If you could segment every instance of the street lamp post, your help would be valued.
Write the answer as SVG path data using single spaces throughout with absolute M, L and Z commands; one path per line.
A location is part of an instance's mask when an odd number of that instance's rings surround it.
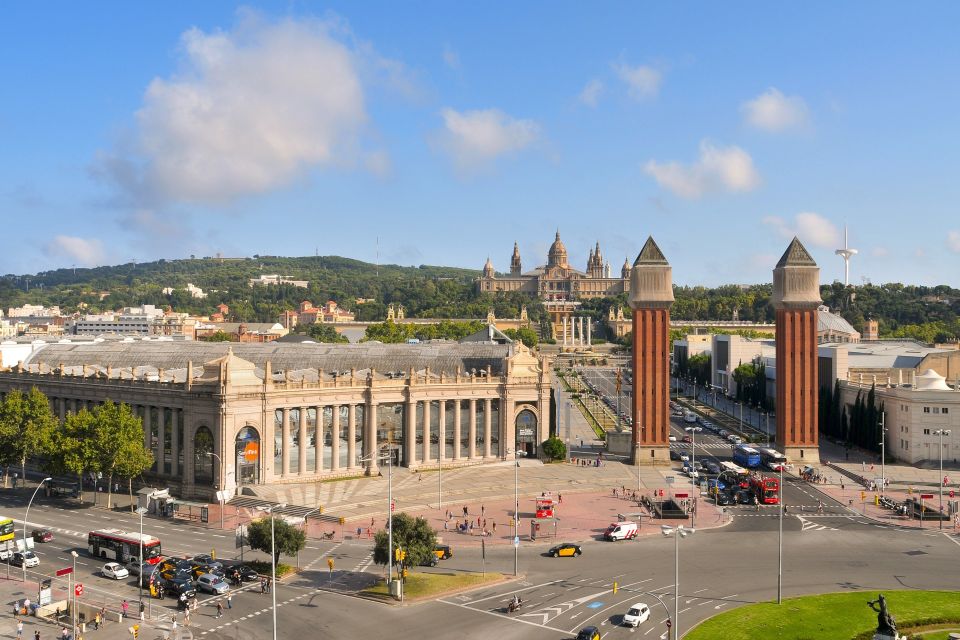
M 28 503 L 24 518 L 23 533 L 23 553 L 26 554 L 27 550 L 27 538 L 26 533 L 29 511 L 33 501 L 39 491 L 47 481 L 51 481 L 52 477 L 45 477 L 38 485 Z M 25 559 L 22 565 L 23 582 L 26 583 L 26 562 Z
M 782 604 L 782 585 L 783 563 L 783 514 L 785 507 L 783 500 L 784 491 L 783 488 L 783 470 L 784 466 L 782 462 L 778 467 L 779 471 L 779 483 L 778 488 L 779 494 L 778 539 L 778 569 L 777 592 L 777 604 Z
M 695 533 L 695 529 L 690 528 L 686 528 L 680 525 L 674 528 L 667 525 L 662 525 L 661 529 L 664 536 L 667 537 L 673 536 L 675 541 L 675 604 L 672 628 L 674 640 L 678 640 L 679 636 L 679 538 L 684 538 Z
M 939 529 L 943 529 L 943 523 L 942 519 L 943 511 L 943 490 L 944 486 L 943 469 L 943 437 L 951 434 L 950 429 L 939 429 L 932 432 L 939 437 L 939 494 L 939 512 L 938 517 Z
M 388 539 L 388 568 L 387 583 L 389 591 L 393 578 L 392 572 L 394 548 L 393 550 L 392 521 L 392 512 L 393 508 L 392 491 L 392 474 L 393 444 L 392 437 L 388 440 L 385 452 L 374 452 L 365 457 L 357 458 L 361 462 L 366 462 L 374 459 L 379 460 L 386 460 L 388 469 L 387 521 Z
M 139 564 L 138 577 L 139 599 L 139 603 L 142 608 L 143 604 L 142 591 L 143 585 L 143 565 L 144 561 L 143 556 L 143 519 L 144 515 L 147 511 L 147 509 L 143 507 L 137 507 L 136 512 L 139 516 Z
M 72 562 L 72 567 L 70 585 L 70 592 L 67 596 L 72 599 L 70 608 L 72 631 L 72 637 L 76 637 L 76 592 L 74 586 L 76 582 L 76 562 L 78 554 L 75 550 L 71 550 Z
M 514 449 L 515 458 L 515 499 L 514 524 L 514 547 L 515 551 L 514 566 L 514 576 L 518 576 L 518 564 L 519 546 L 517 543 L 518 538 L 519 516 L 518 480 L 519 459 L 525 453 L 516 448 Z
M 268 513 L 271 521 L 271 580 L 270 589 L 272 597 L 272 633 L 273 640 L 277 640 L 276 593 L 276 564 L 275 541 L 274 510 L 285 507 L 285 503 L 281 503 L 268 506 L 257 507 L 257 509 Z
M 742 433 L 743 429 L 743 404 L 744 403 L 740 402 L 738 403 L 739 407 L 739 428 Z
M 884 494 L 885 483 L 885 436 L 886 432 L 885 423 L 885 411 L 880 413 L 881 449 L 881 478 L 879 491 L 881 498 Z
M 218 471 L 223 471 L 223 465 L 221 457 L 217 454 L 213 452 L 207 452 L 206 456 L 216 458 L 218 465 Z M 224 500 L 219 498 L 220 512 L 220 528 L 224 529 Z M 226 485 L 226 474 L 222 477 Z M 224 487 L 220 487 L 220 492 L 224 491 Z M 219 497 L 224 494 L 219 493 Z M 217 474 L 219 477 L 220 473 Z

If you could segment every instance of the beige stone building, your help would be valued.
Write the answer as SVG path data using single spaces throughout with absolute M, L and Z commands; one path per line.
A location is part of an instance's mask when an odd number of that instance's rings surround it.
M 479 464 L 507 459 L 516 445 L 533 455 L 550 433 L 550 368 L 521 344 L 433 342 L 414 345 L 359 344 L 349 345 L 272 343 L 258 344 L 178 342 L 167 340 L 122 340 L 41 345 L 31 349 L 15 367 L 0 370 L 0 394 L 35 386 L 49 397 L 58 417 L 109 400 L 131 404 L 144 421 L 144 442 L 157 459 L 148 476 L 185 497 L 210 498 L 219 487 L 230 490 L 267 483 L 295 483 L 375 473 L 384 462 L 373 454 L 392 441 L 394 463 L 411 469 Z
M 484 292 L 517 291 L 536 296 L 545 301 L 561 302 L 612 296 L 629 291 L 631 265 L 625 260 L 618 277 L 612 277 L 609 263 L 605 262 L 598 243 L 590 252 L 585 271 L 579 271 L 569 264 L 567 251 L 558 231 L 555 240 L 549 249 L 547 264 L 523 273 L 519 249 L 516 243 L 512 254 L 509 275 L 497 275 L 492 263 L 488 258 L 478 282 L 479 289 Z

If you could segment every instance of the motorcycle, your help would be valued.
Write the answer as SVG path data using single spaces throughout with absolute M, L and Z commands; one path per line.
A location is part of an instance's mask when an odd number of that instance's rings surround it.
M 520 609 L 522 605 L 522 599 L 517 601 L 511 601 L 508 605 L 507 609 L 510 614 Z

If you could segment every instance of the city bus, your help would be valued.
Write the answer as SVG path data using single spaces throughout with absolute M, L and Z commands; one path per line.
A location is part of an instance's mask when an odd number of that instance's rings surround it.
M 153 564 L 159 563 L 161 556 L 161 543 L 159 539 L 151 536 L 125 532 L 117 529 L 105 529 L 89 532 L 88 537 L 88 552 L 95 557 L 112 559 L 124 564 L 133 558 L 139 560 L 141 542 L 143 549 L 142 556 L 144 561 Z
M 746 469 L 730 461 L 721 461 L 719 464 L 721 468 L 721 472 L 718 481 L 722 479 L 728 488 L 738 488 L 748 489 L 750 486 L 750 472 Z
M 778 471 L 780 465 L 786 465 L 786 457 L 781 453 L 773 449 L 767 448 L 760 448 L 759 450 L 763 463 L 771 470 Z
M 0 516 L 0 543 L 2 543 L 13 540 L 15 537 L 15 527 L 13 519 L 11 518 Z
M 752 447 L 745 445 L 738 445 L 734 448 L 733 455 L 733 461 L 739 465 L 749 468 L 755 468 L 761 466 L 761 456 L 759 451 Z
M 769 504 L 774 505 L 779 504 L 779 480 L 775 477 L 766 477 L 759 475 L 754 475 L 751 480 L 751 487 L 758 501 L 762 504 Z

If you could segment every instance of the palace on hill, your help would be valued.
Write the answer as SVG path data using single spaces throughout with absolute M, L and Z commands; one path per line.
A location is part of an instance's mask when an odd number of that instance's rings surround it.
M 619 277 L 612 277 L 610 264 L 604 260 L 598 243 L 590 252 L 585 271 L 579 271 L 569 264 L 567 251 L 557 231 L 555 240 L 549 249 L 547 263 L 523 273 L 520 253 L 516 242 L 511 259 L 509 275 L 497 274 L 489 258 L 484 266 L 478 285 L 481 292 L 506 292 L 519 291 L 549 302 L 562 302 L 612 296 L 629 291 L 631 266 L 625 258 Z

